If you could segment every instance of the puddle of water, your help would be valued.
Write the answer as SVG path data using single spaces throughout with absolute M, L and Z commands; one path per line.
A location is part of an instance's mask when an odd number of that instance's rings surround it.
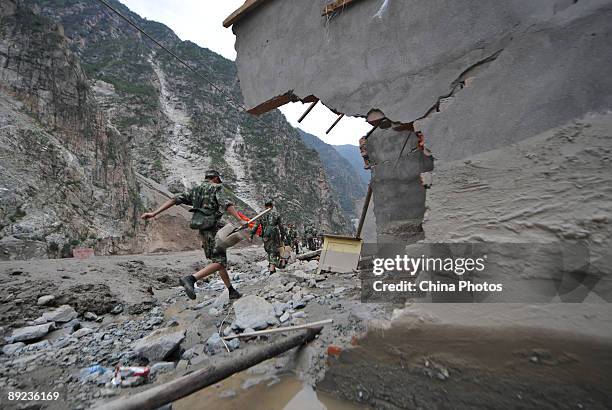
M 279 378 L 255 376 L 243 372 L 232 376 L 221 382 L 211 386 L 173 403 L 173 410 L 191 410 L 205 408 L 212 408 L 216 410 L 241 410 L 245 409 L 254 410 L 361 410 L 365 408 L 351 402 L 342 401 L 324 393 L 314 391 L 312 387 L 304 384 L 293 376 L 287 375 Z M 245 390 L 243 385 L 259 382 Z

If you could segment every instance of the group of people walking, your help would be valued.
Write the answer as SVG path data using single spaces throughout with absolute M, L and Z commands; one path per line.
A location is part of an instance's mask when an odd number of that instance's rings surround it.
M 157 210 L 142 214 L 141 218 L 145 220 L 153 218 L 175 205 L 185 204 L 191 207 L 190 211 L 193 215 L 190 224 L 191 229 L 198 230 L 206 257 L 210 260 L 210 264 L 193 274 L 180 278 L 180 283 L 185 289 L 187 296 L 192 299 L 196 298 L 194 286 L 196 282 L 218 271 L 229 292 L 229 299 L 234 300 L 240 298 L 241 294 L 232 286 L 227 270 L 227 255 L 226 250 L 215 246 L 215 240 L 217 233 L 224 225 L 221 220 L 225 212 L 239 221 L 242 227 L 246 227 L 224 187 L 219 173 L 215 170 L 208 170 L 205 175 L 205 179 L 202 184 L 176 196 L 162 204 Z M 300 235 L 294 224 L 290 222 L 285 228 L 280 214 L 274 207 L 274 202 L 271 198 L 266 200 L 264 205 L 269 211 L 255 222 L 254 226 L 250 229 L 249 240 L 252 241 L 255 235 L 259 232 L 263 241 L 265 250 L 268 256 L 269 272 L 274 273 L 277 267 L 282 269 L 286 260 L 281 253 L 282 246 L 290 247 L 297 255 L 300 251 Z M 311 225 L 306 225 L 301 244 L 310 250 L 317 250 L 321 244 L 321 234 Z

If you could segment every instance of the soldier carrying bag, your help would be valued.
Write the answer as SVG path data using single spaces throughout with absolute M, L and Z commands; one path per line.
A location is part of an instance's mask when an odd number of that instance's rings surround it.
M 209 230 L 214 228 L 217 224 L 217 217 L 216 212 L 210 209 L 202 208 L 193 208 L 188 211 L 193 213 L 190 225 L 190 229 L 205 230 Z

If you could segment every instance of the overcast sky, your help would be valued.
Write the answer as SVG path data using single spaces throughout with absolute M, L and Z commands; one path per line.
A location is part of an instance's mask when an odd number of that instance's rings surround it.
M 244 3 L 244 0 L 227 0 L 217 1 L 191 0 L 119 0 L 133 11 L 145 18 L 163 23 L 168 26 L 183 40 L 189 40 L 201 46 L 212 50 L 231 60 L 235 60 L 236 54 L 234 47 L 235 38 L 231 29 L 227 29 L 222 26 L 223 20 Z M 328 136 L 324 133 L 337 117 L 320 103 L 317 106 L 299 126 L 305 131 L 317 136 L 326 142 L 333 145 L 348 144 L 358 145 L 358 139 L 366 133 L 371 128 L 363 119 L 344 117 Z M 283 106 L 281 110 L 291 124 L 298 127 L 297 120 L 308 106 L 300 103 L 293 103 Z

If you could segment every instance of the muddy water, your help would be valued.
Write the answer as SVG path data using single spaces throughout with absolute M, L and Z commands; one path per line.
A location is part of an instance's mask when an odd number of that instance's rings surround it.
M 295 377 L 291 375 L 285 375 L 280 377 L 272 376 L 257 376 L 244 372 L 232 376 L 225 380 L 191 395 L 172 404 L 174 410 L 190 410 L 208 408 L 219 410 L 322 410 L 355 410 L 366 409 L 350 402 L 337 399 L 327 394 L 314 391 L 312 387 L 305 385 Z
M 416 325 L 399 323 L 389 329 L 371 331 L 353 348 L 344 350 L 338 360 L 333 360 L 318 389 L 349 400 L 360 400 L 376 408 L 454 408 L 459 409 L 490 408 L 569 409 L 573 408 L 612 409 L 612 340 L 596 338 L 572 333 L 534 328 L 509 328 L 452 326 L 446 325 Z

